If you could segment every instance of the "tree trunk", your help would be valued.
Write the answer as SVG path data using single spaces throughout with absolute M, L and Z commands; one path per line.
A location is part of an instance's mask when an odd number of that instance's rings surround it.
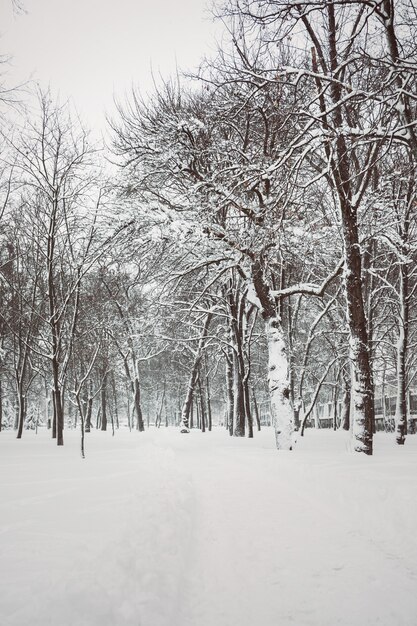
M 343 132 L 339 132 L 336 139 L 334 157 L 331 158 L 331 168 L 334 185 L 339 203 L 345 254 L 345 264 L 344 281 L 346 296 L 350 352 L 353 373 L 352 380 L 353 426 L 352 431 L 355 451 L 371 455 L 373 450 L 373 428 L 374 416 L 372 379 L 369 355 L 369 346 L 362 288 L 362 272 L 361 249 L 359 244 L 357 207 L 353 200 L 349 155 L 349 151 Z M 330 62 L 330 69 L 333 76 L 337 75 L 339 61 L 337 51 L 337 30 L 334 5 L 330 3 L 327 7 Z M 330 91 L 334 106 L 332 120 L 335 128 L 342 130 L 344 123 L 341 104 L 343 97 L 341 84 L 337 81 L 331 81 Z
M 337 429 L 337 422 L 338 414 L 337 416 L 338 410 L 338 389 L 337 385 L 335 385 L 333 393 L 333 430 L 336 431 Z
M 53 384 L 53 428 L 52 437 L 56 438 L 58 447 L 64 444 L 63 434 L 64 426 L 63 404 L 59 373 L 59 362 L 57 356 L 58 337 L 54 322 L 52 323 L 53 345 L 53 355 L 51 361 Z
M 162 395 L 161 397 L 159 409 L 157 409 L 157 413 L 155 425 L 159 428 L 161 425 L 162 417 L 162 413 L 164 405 L 164 402 L 166 390 L 166 383 L 164 382 Z
M 60 333 L 60 327 L 56 312 L 57 305 L 56 300 L 56 292 L 54 278 L 54 268 L 58 203 L 58 198 L 55 190 L 53 190 L 53 195 L 48 234 L 47 247 L 47 278 L 48 292 L 49 314 L 49 323 L 51 335 L 52 351 L 51 364 L 53 383 L 53 438 L 56 437 L 58 446 L 63 445 L 63 423 L 64 423 L 60 381 L 59 373 Z
M 135 357 L 133 357 L 134 361 L 133 365 L 135 377 L 134 378 L 134 404 L 136 412 L 137 420 L 137 430 L 141 432 L 145 430 L 142 410 L 141 405 L 141 396 L 140 383 L 138 362 L 137 362 Z
M 226 357 L 226 378 L 227 400 L 227 405 L 226 426 L 231 437 L 233 435 L 233 431 L 234 423 L 233 425 L 234 405 L 233 378 L 233 354 L 231 350 L 228 350 Z
M 101 406 L 99 406 L 97 411 L 96 418 L 96 430 L 100 430 L 98 429 L 101 428 Z
M 77 404 L 79 412 L 80 417 L 81 429 L 81 435 L 80 448 L 81 456 L 84 460 L 85 456 L 85 421 L 87 410 L 88 405 L 88 401 L 87 397 L 86 390 L 84 390 L 82 399 L 80 399 L 80 389 L 79 389 L 76 396 Z
M 194 427 L 194 398 L 192 395 L 190 410 L 190 429 L 193 429 Z
M 200 402 L 201 424 L 201 428 L 202 432 L 206 432 L 206 409 L 201 381 L 201 371 L 199 371 L 198 378 L 199 404 Z
M 298 431 L 300 427 L 299 413 L 300 407 L 300 402 L 296 399 L 295 384 L 295 374 L 294 370 L 295 366 L 293 339 L 294 330 L 293 329 L 293 317 L 294 313 L 291 299 L 288 299 L 286 308 L 280 307 L 286 311 L 287 321 L 287 331 L 286 336 L 287 344 L 288 366 L 289 389 L 290 397 L 290 403 L 293 409 L 293 414 L 294 430 Z M 282 289 L 285 285 L 284 280 L 285 276 L 283 274 L 280 287 Z M 295 308 L 296 311 L 300 303 L 298 300 L 298 304 Z
M 252 275 L 255 291 L 262 307 L 262 316 L 264 320 L 268 351 L 268 382 L 270 397 L 272 423 L 274 424 L 276 443 L 277 450 L 292 450 L 293 420 L 293 413 L 290 401 L 288 366 L 283 330 L 275 301 L 271 295 L 269 286 L 265 280 L 262 259 L 257 259 L 252 264 Z
M 243 381 L 244 401 L 245 411 L 248 427 L 248 438 L 253 438 L 253 420 L 250 403 L 250 397 L 249 386 L 248 375 L 246 374 Z
M 210 433 L 212 430 L 212 416 L 211 401 L 208 376 L 206 382 L 206 399 L 207 409 L 208 425 L 208 429 Z
M 85 456 L 85 419 L 82 413 L 81 416 L 81 456 L 84 460 Z
M 101 400 L 101 430 L 106 432 L 107 428 L 107 372 L 105 372 L 103 376 L 100 394 Z
M 342 399 L 341 420 L 341 428 L 344 430 L 349 431 L 350 427 L 350 420 L 351 398 L 351 385 L 350 381 L 344 378 L 343 381 L 343 395 Z
M 205 382 L 206 400 L 207 412 L 208 424 L 208 428 L 209 432 L 212 431 L 212 414 L 211 405 L 210 386 L 209 373 L 207 365 L 207 358 L 205 358 Z
M 294 417 L 294 429 L 295 431 L 299 431 L 301 427 L 302 420 L 300 416 L 302 410 L 303 404 L 302 397 L 301 399 L 300 395 L 296 401 L 294 401 L 293 409 Z
M 199 397 L 197 396 L 194 401 L 196 413 L 196 425 L 197 429 L 200 429 L 201 427 L 201 417 L 200 406 Z
M 18 439 L 22 438 L 23 428 L 26 417 L 26 414 L 25 407 L 26 409 L 24 392 L 23 385 L 23 381 L 18 379 L 17 386 L 18 412 L 18 424 L 17 437 Z
M 190 376 L 185 400 L 182 407 L 181 420 L 181 433 L 188 433 L 189 429 L 193 427 L 193 424 L 190 425 L 190 414 L 192 410 L 194 388 L 197 376 L 198 362 L 194 364 Z
M 193 394 L 201 358 L 208 330 L 213 314 L 212 312 L 209 312 L 206 317 L 195 356 L 189 379 L 186 397 L 182 409 L 180 431 L 182 433 L 189 433 L 189 423 L 190 411 L 193 399 Z
M 145 431 L 143 417 L 141 406 L 141 399 L 140 384 L 139 379 L 135 376 L 134 383 L 134 405 L 136 413 L 137 421 L 137 430 L 141 432 Z
M 361 263 L 356 224 L 350 222 L 351 210 L 345 209 L 346 214 L 344 221 L 347 243 L 346 248 L 346 267 L 345 276 L 348 322 L 350 334 L 350 355 L 352 366 L 353 438 L 355 451 L 371 455 L 373 450 L 373 424 L 374 420 L 372 379 L 369 358 L 367 331 L 361 284 Z
M 400 304 L 399 327 L 399 332 L 397 344 L 397 393 L 395 419 L 396 442 L 402 446 L 405 442 L 405 437 L 407 433 L 407 400 L 406 377 L 406 359 L 408 339 L 409 310 L 408 299 L 408 270 L 405 263 L 400 263 Z
M 245 403 L 245 392 L 244 385 L 245 367 L 243 349 L 244 320 L 245 300 L 246 296 L 237 289 L 233 281 L 230 281 L 230 285 L 227 294 L 229 309 L 229 340 L 232 348 L 231 352 L 233 356 L 233 393 L 234 399 L 233 412 L 234 428 L 233 432 L 234 436 L 245 436 L 246 413 L 247 407 Z
M 116 383 L 114 372 L 112 372 L 112 384 L 113 398 L 114 408 L 115 424 L 117 429 L 119 429 L 119 420 L 118 401 Z
M 168 410 L 167 401 L 167 397 L 165 394 L 164 400 L 164 404 L 165 422 L 165 427 L 168 428 L 169 424 Z
M 261 423 L 260 419 L 259 410 L 256 398 L 255 390 L 253 386 L 252 387 L 252 399 L 254 408 L 256 424 L 257 424 L 257 430 L 260 431 L 261 429 Z
M 387 425 L 387 414 L 385 398 L 385 394 L 386 372 L 386 363 L 384 360 L 383 372 L 382 370 L 381 390 L 382 412 L 383 417 L 384 429 L 387 433 L 388 430 Z
M 237 346 L 235 346 L 233 362 L 233 384 L 234 406 L 233 414 L 234 424 L 234 428 L 233 435 L 236 437 L 245 437 L 245 411 L 244 392 L 243 383 L 238 355 L 236 354 Z
M 112 436 L 114 436 L 115 432 L 114 415 L 113 410 L 111 410 L 111 422 L 112 432 Z
M 275 427 L 276 443 L 277 449 L 288 450 L 292 450 L 293 418 L 293 412 L 290 403 L 290 398 L 288 372 L 288 366 L 286 355 L 283 333 L 280 322 L 279 317 L 265 318 L 269 362 L 268 363 L 268 382 L 270 394 L 272 421 Z
M 54 398 L 54 412 L 55 414 L 54 421 L 56 424 L 56 431 L 57 445 L 60 446 L 64 444 L 63 436 L 64 422 L 64 417 L 62 403 L 61 389 L 59 387 L 55 389 Z
M 400 260 L 400 325 L 397 349 L 397 398 L 395 420 L 396 438 L 397 444 L 404 445 L 407 430 L 406 374 L 406 355 L 408 343 L 409 306 L 408 281 L 408 273 L 407 264 Z M 402 72 L 395 71 L 395 78 L 398 90 L 398 104 L 397 109 L 402 124 L 407 130 L 407 137 L 409 145 L 409 164 L 414 171 L 417 152 L 417 136 L 415 131 L 413 115 L 413 100 L 410 96 L 407 84 L 409 77 Z M 396 22 L 394 14 L 395 4 L 393 0 L 383 0 L 383 11 L 380 18 L 384 25 L 390 60 L 395 69 L 400 59 L 400 47 L 396 31 Z M 403 244 L 401 252 L 407 255 L 408 240 L 409 216 L 408 214 L 399 231 Z
M 92 379 L 89 379 L 89 389 L 88 394 L 87 407 L 85 423 L 85 432 L 90 434 L 91 430 L 91 423 L 93 403 L 93 383 Z
M 55 393 L 53 389 L 52 390 L 52 438 L 56 440 L 57 432 L 57 422 L 56 418 L 55 399 Z

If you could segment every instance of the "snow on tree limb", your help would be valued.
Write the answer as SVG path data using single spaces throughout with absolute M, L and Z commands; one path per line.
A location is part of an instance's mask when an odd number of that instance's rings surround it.
M 297 294 L 301 294 L 321 297 L 323 296 L 328 285 L 340 274 L 345 262 L 344 258 L 341 258 L 333 272 L 323 281 L 321 285 L 316 285 L 308 283 L 300 283 L 284 289 L 271 291 L 271 295 L 276 298 L 280 297 L 284 297 Z

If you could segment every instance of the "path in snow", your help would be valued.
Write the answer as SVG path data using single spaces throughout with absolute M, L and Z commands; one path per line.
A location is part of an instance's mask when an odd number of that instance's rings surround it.
M 221 626 L 373 626 L 416 626 L 417 606 L 415 588 L 417 580 L 417 438 L 409 437 L 404 448 L 395 447 L 390 436 L 379 435 L 373 459 L 347 453 L 345 433 L 309 432 L 294 453 L 277 453 L 271 432 L 264 431 L 252 441 L 229 438 L 222 430 L 181 436 L 176 430 L 161 430 L 144 433 L 93 433 L 87 441 L 87 460 L 79 459 L 77 433 L 67 432 L 65 448 L 55 448 L 44 432 L 15 441 L 12 432 L 0 434 L 0 626 Z

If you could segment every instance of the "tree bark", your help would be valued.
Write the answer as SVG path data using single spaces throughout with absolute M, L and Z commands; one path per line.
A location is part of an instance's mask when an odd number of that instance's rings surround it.
M 369 347 L 365 309 L 362 290 L 362 264 L 359 240 L 357 207 L 352 197 L 352 187 L 349 160 L 349 150 L 342 130 L 344 122 L 341 108 L 342 85 L 334 79 L 330 86 L 331 97 L 334 104 L 333 121 L 335 128 L 340 130 L 336 137 L 335 155 L 331 159 L 331 170 L 340 210 L 345 253 L 345 265 L 344 280 L 346 296 L 349 333 L 350 356 L 353 370 L 352 383 L 353 423 L 352 431 L 355 451 L 371 455 L 373 450 L 373 428 L 374 416 L 372 379 L 369 355 Z M 339 62 L 337 52 L 337 30 L 334 5 L 330 3 L 327 7 L 328 14 L 330 65 L 332 76 L 337 76 Z
M 209 432 L 212 431 L 212 415 L 211 404 L 210 385 L 209 374 L 207 366 L 207 360 L 206 358 L 205 367 L 205 373 L 206 371 L 205 380 L 206 402 L 207 412 L 208 424 L 208 428 Z
M 26 407 L 24 391 L 23 382 L 20 378 L 17 384 L 18 411 L 18 424 L 17 437 L 18 439 L 22 438 L 23 430 L 24 423 L 26 418 Z
M 187 389 L 186 397 L 182 407 L 181 420 L 180 426 L 181 430 L 181 433 L 188 433 L 190 426 L 192 429 L 193 425 L 189 423 L 190 413 L 192 409 L 193 397 L 198 367 L 198 361 L 194 362 L 190 376 Z
M 397 344 L 397 394 L 395 418 L 396 442 L 400 445 L 404 445 L 407 432 L 407 397 L 406 374 L 406 358 L 408 343 L 409 310 L 408 291 L 408 271 L 406 263 L 400 263 L 400 304 L 399 327 L 399 332 Z
M 235 343 L 233 354 L 233 389 L 234 403 L 233 407 L 234 421 L 234 428 L 233 435 L 236 437 L 245 437 L 245 412 L 244 395 L 243 382 L 239 365 L 239 359 L 237 353 L 238 348 Z
M 2 379 L 0 374 L 0 432 L 2 431 L 3 425 L 3 392 Z
M 350 431 L 350 420 L 351 398 L 351 381 L 344 377 L 343 380 L 343 394 L 342 398 L 341 421 L 341 427 L 343 430 Z
M 342 200 L 341 209 L 345 242 L 346 264 L 344 277 L 345 281 L 347 308 L 347 315 L 349 330 L 350 355 L 352 366 L 353 438 L 354 438 L 354 450 L 371 456 L 373 449 L 373 425 L 374 419 L 372 378 L 369 357 L 369 349 L 365 314 L 361 283 L 361 261 L 356 220 L 356 211 L 349 202 Z
M 134 380 L 134 403 L 136 412 L 137 420 L 137 430 L 140 432 L 144 432 L 145 428 L 144 425 L 143 414 L 141 406 L 141 394 L 139 374 L 139 370 L 137 361 L 135 361 L 133 367 L 134 365 L 134 371 L 135 375 Z
M 336 384 L 333 391 L 333 430 L 337 431 L 338 405 L 338 388 Z
M 204 432 L 206 431 L 206 408 L 204 398 L 202 385 L 201 380 L 201 370 L 199 370 L 198 377 L 198 390 L 199 394 L 200 414 L 201 415 L 200 422 L 200 427 L 203 433 Z
M 60 446 L 64 444 L 63 434 L 64 426 L 64 418 L 62 398 L 61 389 L 59 384 L 58 369 L 54 369 L 54 385 L 55 389 L 54 396 L 54 410 L 56 417 L 56 431 L 57 445 Z
M 276 444 L 277 449 L 288 450 L 292 450 L 293 418 L 293 413 L 290 403 L 290 398 L 288 372 L 288 366 L 284 338 L 279 317 L 267 317 L 265 321 L 268 349 L 269 360 L 268 365 L 268 382 L 270 394 L 272 420 L 275 427 Z
M 94 399 L 93 390 L 93 382 L 91 378 L 89 380 L 88 398 L 87 403 L 87 407 L 85 423 L 85 432 L 90 434 L 91 430 L 91 423 L 93 403 L 93 397 Z
M 107 372 L 104 372 L 102 379 L 101 389 L 100 393 L 101 401 L 101 430 L 106 432 L 107 428 Z
M 257 401 L 254 387 L 253 386 L 251 387 L 252 391 L 252 399 L 254 408 L 256 424 L 257 424 L 257 430 L 260 431 L 261 429 L 261 423 L 260 418 L 258 405 Z
M 194 359 L 189 379 L 186 396 L 182 409 L 180 429 L 180 433 L 189 433 L 189 422 L 190 412 L 193 400 L 193 395 L 197 377 L 200 362 L 209 327 L 213 316 L 213 312 L 208 312 L 205 321 L 199 341 L 198 347 Z
M 226 426 L 231 437 L 233 435 L 233 431 L 234 423 L 233 425 L 234 405 L 233 378 L 233 355 L 230 349 L 226 355 L 226 381 L 227 403 Z
M 261 259 L 255 259 L 252 264 L 252 275 L 255 291 L 262 307 L 262 316 L 264 320 L 268 351 L 268 381 L 271 409 L 271 416 L 275 431 L 276 447 L 280 450 L 292 450 L 293 444 L 292 440 L 293 432 L 293 412 L 290 403 L 290 395 L 287 357 L 283 331 L 276 304 L 271 294 L 270 288 L 265 279 L 263 267 Z
M 249 385 L 248 376 L 246 372 L 243 382 L 244 399 L 245 413 L 247 421 L 248 427 L 248 438 L 253 438 L 253 419 L 251 410 Z
M 114 412 L 116 429 L 119 429 L 119 420 L 118 401 L 116 383 L 114 372 L 114 371 L 112 373 L 112 388 L 113 394 Z
M 54 189 L 49 224 L 47 247 L 47 280 L 49 311 L 49 323 L 51 335 L 51 347 L 52 353 L 51 360 L 51 364 L 53 384 L 53 437 L 56 436 L 58 446 L 63 445 L 63 428 L 64 420 L 61 393 L 59 370 L 60 348 L 60 330 L 59 317 L 57 313 L 56 292 L 54 278 L 54 271 L 57 219 L 58 205 L 58 198 L 56 189 Z

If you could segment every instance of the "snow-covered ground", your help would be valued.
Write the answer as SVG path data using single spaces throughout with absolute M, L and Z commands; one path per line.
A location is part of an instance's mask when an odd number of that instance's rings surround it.
M 417 436 L 409 437 L 403 449 L 395 446 L 392 435 L 377 434 L 373 458 L 348 453 L 346 433 L 309 430 L 294 452 L 276 452 L 272 433 L 266 429 L 253 440 L 229 438 L 223 430 L 203 434 L 196 431 L 184 436 L 177 431 L 161 429 L 140 433 L 121 430 L 113 438 L 110 433 L 93 432 L 87 438 L 86 460 L 80 459 L 78 433 L 66 431 L 65 447 L 57 448 L 49 439 L 49 432 L 26 433 L 20 442 L 11 431 L 0 433 L 0 626 L 192 626 L 415 626 L 417 622 Z

